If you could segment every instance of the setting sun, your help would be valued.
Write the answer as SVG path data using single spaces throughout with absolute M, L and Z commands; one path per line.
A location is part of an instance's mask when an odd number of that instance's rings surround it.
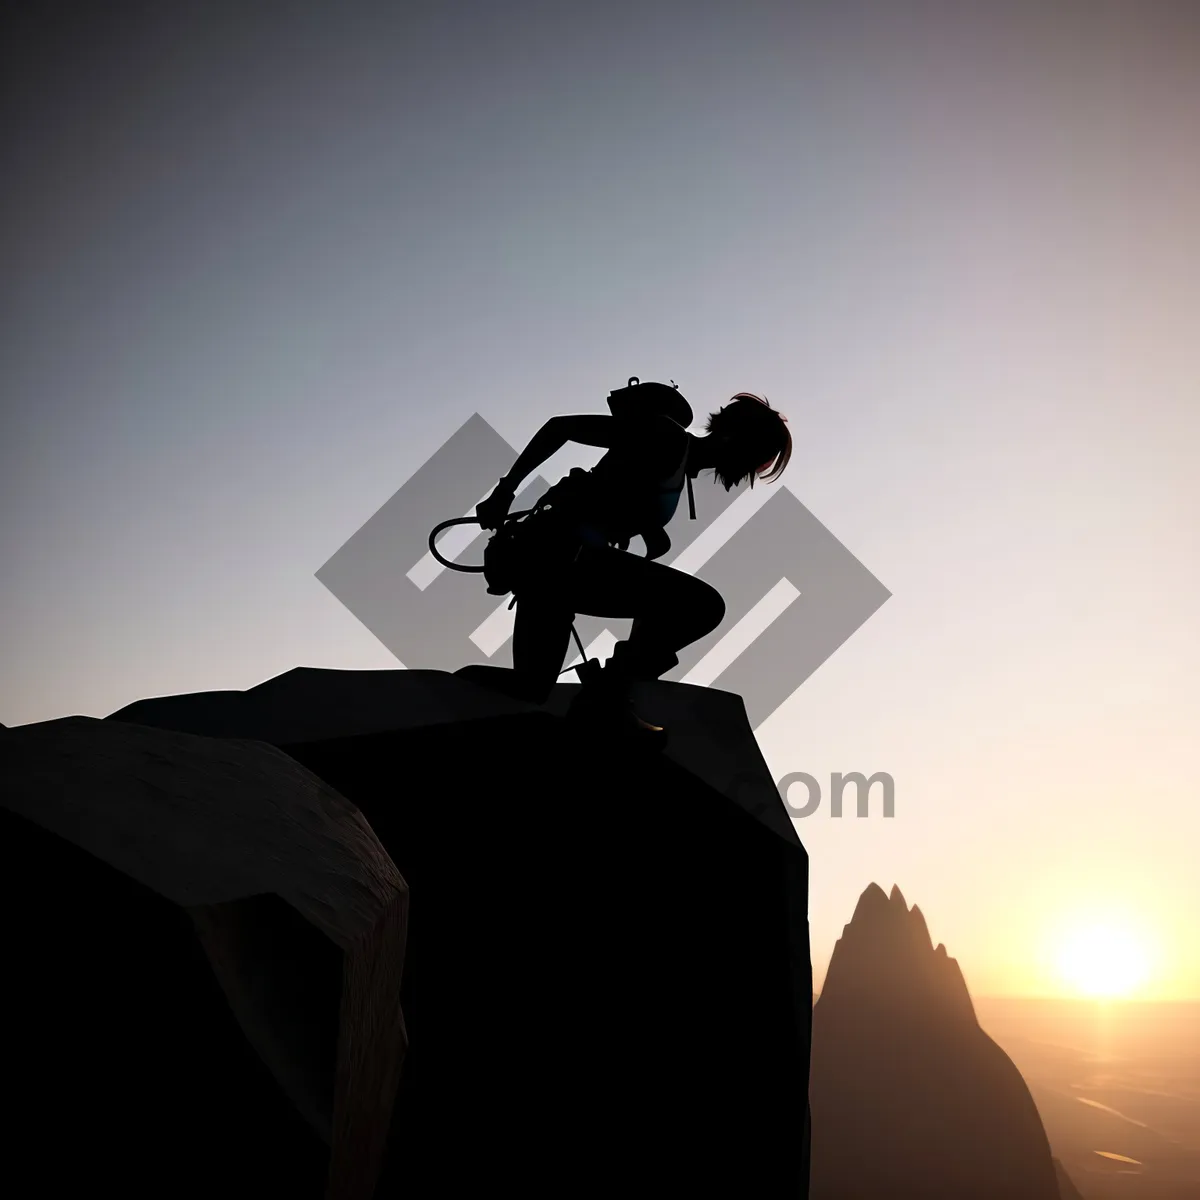
M 1134 993 L 1147 981 L 1149 974 L 1149 955 L 1143 940 L 1128 928 L 1108 923 L 1097 923 L 1077 930 L 1068 937 L 1060 952 L 1058 966 L 1063 979 L 1079 994 L 1094 997 L 1123 997 Z

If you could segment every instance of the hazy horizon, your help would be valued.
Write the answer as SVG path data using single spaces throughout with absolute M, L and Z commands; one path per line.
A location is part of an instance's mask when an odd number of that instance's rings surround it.
M 344 7 L 276 14 L 240 4 L 5 15 L 4 256 L 0 534 L 5 565 L 0 650 L 0 720 L 8 725 L 111 712 L 143 696 L 249 687 L 297 666 L 388 670 L 398 662 L 315 578 L 315 571 L 476 411 L 517 447 L 556 412 L 595 411 L 630 376 L 677 381 L 699 416 L 742 389 L 761 393 L 788 415 L 797 446 L 784 483 L 893 595 L 798 691 L 760 733 L 772 774 L 885 771 L 895 779 L 895 818 L 831 819 L 826 806 L 795 825 L 811 857 L 812 947 L 817 984 L 864 887 L 897 883 L 961 966 L 972 996 L 1068 995 L 1071 948 L 1103 958 L 1106 930 L 1129 941 L 1144 998 L 1200 1000 L 1198 739 L 1200 344 L 1200 11 L 1185 3 L 1004 6 L 985 13 L 938 7 L 749 3 Z

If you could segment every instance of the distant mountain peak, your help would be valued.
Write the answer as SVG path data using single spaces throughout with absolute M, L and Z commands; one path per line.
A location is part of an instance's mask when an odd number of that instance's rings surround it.
M 979 1026 L 962 972 L 941 941 L 934 947 L 922 908 L 909 905 L 897 884 L 887 893 L 874 881 L 864 890 L 835 947 L 813 1014 L 813 1050 L 810 1080 L 812 1147 L 811 1200 L 921 1195 L 926 1200 L 1012 1200 L 1062 1200 L 1075 1193 L 1060 1189 L 1045 1131 L 1033 1100 L 1015 1065 Z
M 861 893 L 852 918 L 835 946 L 821 994 L 828 1007 L 864 1002 L 889 1014 L 933 1012 L 975 1023 L 974 1009 L 957 962 L 949 957 L 942 943 L 935 952 L 925 916 L 917 904 L 910 908 L 898 884 L 888 894 L 874 881 Z
M 852 925 L 867 917 L 872 911 L 881 913 L 887 911 L 889 907 L 888 896 L 878 884 L 872 883 L 863 892 L 858 901 L 851 921 Z
M 933 946 L 925 918 L 920 908 L 914 904 L 909 912 L 909 917 L 915 939 L 922 950 L 926 952 L 932 951 Z

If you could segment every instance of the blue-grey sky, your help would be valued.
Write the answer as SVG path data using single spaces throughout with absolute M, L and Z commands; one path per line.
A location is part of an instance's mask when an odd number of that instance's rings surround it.
M 753 3 L 93 6 L 85 16 L 36 5 L 5 30 L 2 389 L 0 719 L 9 725 L 80 713 L 100 716 L 142 696 L 250 686 L 297 665 L 386 669 L 396 662 L 313 574 L 474 411 L 517 445 L 555 412 L 596 410 L 628 376 L 677 381 L 700 414 L 746 388 L 788 413 L 797 446 L 785 483 L 893 594 L 773 719 L 760 740 L 774 772 L 888 771 L 896 781 L 896 817 L 831 820 L 826 807 L 797 825 L 812 857 L 812 937 L 818 978 L 861 889 L 873 879 L 919 903 L 978 993 L 1055 992 L 1063 948 L 1091 918 L 1133 931 L 1148 953 L 1147 995 L 1200 996 L 1197 742 L 1200 483 L 1200 21 L 1187 3 L 994 6 Z

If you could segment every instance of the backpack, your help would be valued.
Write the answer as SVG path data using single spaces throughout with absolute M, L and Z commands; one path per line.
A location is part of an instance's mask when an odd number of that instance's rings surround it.
M 660 383 L 652 382 L 643 384 L 637 376 L 629 377 L 626 387 L 612 391 L 607 399 L 610 410 L 615 416 L 639 416 L 647 412 L 654 412 L 668 417 L 686 430 L 694 421 L 693 411 L 674 383 L 669 387 Z
M 608 404 L 613 416 L 635 418 L 650 413 L 664 416 L 673 421 L 686 431 L 694 420 L 693 410 L 672 380 L 672 387 L 653 382 L 643 384 L 638 377 L 632 376 L 624 388 L 615 390 L 608 396 Z M 664 513 L 664 526 L 674 514 L 674 506 L 668 498 L 678 495 L 686 484 L 688 494 L 690 519 L 696 519 L 691 476 L 687 471 L 689 439 L 682 460 L 670 478 L 664 481 L 659 489 L 664 505 L 669 505 L 669 510 Z

